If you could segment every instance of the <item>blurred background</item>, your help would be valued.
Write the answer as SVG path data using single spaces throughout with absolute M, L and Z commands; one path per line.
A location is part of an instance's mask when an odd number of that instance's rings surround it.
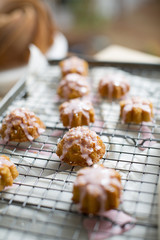
M 112 44 L 116 44 L 159 56 L 160 56 L 160 0 L 44 0 L 51 6 L 55 20 L 59 29 L 67 37 L 69 44 L 69 51 L 72 52 L 90 55 L 94 54 L 106 47 Z

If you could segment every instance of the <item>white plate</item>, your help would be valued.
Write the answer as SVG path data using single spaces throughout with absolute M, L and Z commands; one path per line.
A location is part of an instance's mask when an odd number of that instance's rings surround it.
M 28 72 L 28 63 L 27 65 L 9 70 L 4 71 L 0 71 L 0 97 L 4 96 L 16 82 Z M 59 32 L 55 35 L 53 45 L 52 45 L 46 54 L 47 59 L 51 60 L 52 59 L 60 59 L 66 56 L 66 55 L 68 51 L 68 44 L 67 40 L 63 34 Z M 32 65 L 34 64 L 33 61 L 36 61 L 34 60 L 36 59 L 32 60 Z M 35 53 L 34 56 L 35 58 Z

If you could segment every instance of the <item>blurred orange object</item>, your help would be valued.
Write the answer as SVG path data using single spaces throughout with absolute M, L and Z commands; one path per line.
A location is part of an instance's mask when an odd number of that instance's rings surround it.
M 55 30 L 56 29 L 50 13 L 48 8 L 42 1 L 38 0 L 1 0 L 0 5 L 0 69 L 6 69 L 22 65 L 28 62 L 29 56 L 29 45 L 32 43 L 36 45 L 43 53 L 47 52 L 47 51 L 53 42 Z
M 9 157 L 5 156 L 6 155 L 1 155 L 0 158 L 0 191 L 2 191 L 5 187 L 10 186 L 12 186 L 13 182 L 13 181 L 19 174 L 17 170 L 15 165 L 10 161 Z

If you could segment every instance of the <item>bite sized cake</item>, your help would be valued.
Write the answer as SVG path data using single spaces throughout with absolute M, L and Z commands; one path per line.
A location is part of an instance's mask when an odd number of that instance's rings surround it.
M 15 165 L 10 161 L 9 157 L 8 157 L 4 155 L 3 155 L 1 156 L 0 157 L 0 191 L 2 191 L 5 187 L 10 186 L 12 186 L 13 182 L 14 179 L 19 175 Z
M 76 127 L 78 128 L 73 128 L 68 131 L 64 136 L 63 138 L 58 144 L 56 153 L 60 158 L 60 160 L 73 166 L 79 165 L 80 166 L 90 166 L 97 162 L 102 158 L 105 153 L 105 145 L 99 136 L 93 131 L 89 130 L 89 128 L 85 127 Z
M 138 97 L 133 97 L 130 99 L 121 101 L 120 104 L 120 108 L 121 108 L 120 112 L 120 116 L 125 123 L 129 123 L 131 122 L 139 124 L 140 123 L 144 121 L 147 122 L 152 121 L 153 115 L 153 106 L 151 101 L 150 100 Z
M 121 182 L 121 178 L 119 173 L 113 169 L 109 169 L 105 168 L 101 165 L 96 164 L 91 167 L 87 167 L 82 169 L 78 171 L 76 180 L 75 180 L 73 188 L 73 195 L 72 199 L 74 203 L 78 203 L 80 211 L 89 214 L 94 214 L 94 215 L 102 213 L 105 211 L 116 208 L 119 206 L 121 194 L 122 187 Z
M 85 125 L 89 125 L 90 122 L 94 122 L 94 109 L 91 102 L 85 100 L 79 99 L 73 99 L 60 105 L 59 109 L 60 113 L 60 118 L 63 123 L 64 126 L 75 127 Z
M 3 120 L 2 125 L 0 132 L 2 138 L 5 142 L 9 141 L 22 142 L 31 141 L 39 137 L 41 133 L 43 133 L 45 130 L 45 126 L 41 120 L 32 112 L 27 109 L 23 108 L 18 108 L 14 110 L 8 115 L 7 115 L 5 119 Z
M 89 91 L 89 86 L 86 80 L 86 77 L 80 75 L 76 73 L 72 73 L 67 75 L 61 80 L 59 87 L 57 91 L 57 92 L 59 96 L 66 99 L 70 99 L 82 97 L 89 94 L 90 89 Z
M 112 74 L 110 73 L 102 78 L 99 83 L 99 89 L 98 87 L 99 92 L 102 97 L 107 97 L 109 99 L 119 99 L 123 96 L 130 90 L 130 86 L 128 81 L 127 80 L 124 76 L 125 75 L 119 74 Z
M 64 76 L 70 73 L 77 73 L 81 75 L 86 76 L 88 73 L 88 63 L 84 60 L 75 56 L 73 56 L 64 60 L 59 63 L 60 69 L 61 67 L 62 76 Z

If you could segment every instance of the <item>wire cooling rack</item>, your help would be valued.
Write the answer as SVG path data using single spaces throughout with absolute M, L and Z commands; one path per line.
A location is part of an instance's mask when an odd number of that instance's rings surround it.
M 157 215 L 158 211 L 157 202 L 157 186 L 160 166 L 159 162 L 160 150 L 160 120 L 159 116 L 160 112 L 160 66 L 156 65 L 123 64 L 113 63 L 107 63 L 89 62 L 92 66 L 90 70 L 90 81 L 92 88 L 92 93 L 90 96 L 94 105 L 96 115 L 96 119 L 95 123 L 90 125 L 90 129 L 94 130 L 99 134 L 106 145 L 106 153 L 101 162 L 107 167 L 113 168 L 120 172 L 122 177 L 123 191 L 123 200 L 119 208 L 120 209 L 136 219 L 136 226 L 131 230 L 126 232 L 121 235 L 112 237 L 112 239 L 157 239 Z M 33 239 L 71 239 L 75 240 L 88 239 L 88 236 L 83 224 L 86 216 L 77 212 L 77 207 L 71 202 L 73 183 L 75 179 L 78 167 L 72 167 L 66 164 L 61 164 L 56 154 L 56 148 L 57 144 L 63 136 L 67 129 L 63 127 L 59 120 L 59 116 L 58 107 L 61 102 L 57 96 L 56 91 L 60 77 L 60 71 L 57 65 L 53 66 L 48 66 L 47 70 L 40 76 L 29 76 L 27 79 L 27 86 L 24 88 L 24 80 L 11 92 L 9 98 L 4 100 L 1 106 L 1 112 L 0 121 L 2 121 L 6 114 L 16 107 L 26 107 L 35 112 L 47 126 L 45 133 L 36 140 L 28 143 L 18 143 L 10 142 L 6 144 L 0 143 L 0 153 L 8 155 L 16 165 L 19 172 L 19 176 L 12 187 L 6 189 L 0 193 L 0 239 L 14 239 L 18 240 Z M 154 122 L 144 125 L 126 124 L 122 124 L 119 118 L 119 106 L 118 102 L 109 102 L 100 98 L 97 93 L 97 85 L 100 77 L 104 75 L 106 71 L 115 71 L 115 74 L 120 70 L 124 70 L 126 76 L 130 79 L 131 87 L 131 95 L 138 95 L 149 98 L 153 101 L 155 114 Z M 92 231 L 98 231 L 98 217 L 97 223 Z M 116 67 L 110 70 L 109 66 Z

